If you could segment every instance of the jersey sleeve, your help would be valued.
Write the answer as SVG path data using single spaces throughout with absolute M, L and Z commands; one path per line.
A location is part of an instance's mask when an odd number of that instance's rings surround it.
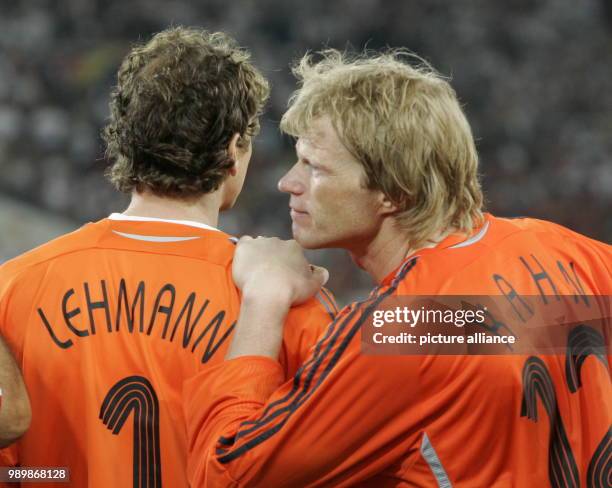
M 299 367 L 308 356 L 311 348 L 324 333 L 327 327 L 335 318 L 338 313 L 338 308 L 332 293 L 323 287 L 312 299 L 301 305 L 291 308 L 286 319 L 279 361 L 283 369 L 286 378 L 291 378 L 297 371 Z
M 16 466 L 18 463 L 17 449 L 15 445 L 12 445 L 7 447 L 0 449 L 0 466 L 6 467 L 9 466 Z
M 278 363 L 266 357 L 242 357 L 227 361 L 191 379 L 184 390 L 189 442 L 188 474 L 192 487 L 251 486 L 293 487 L 298 486 L 343 486 L 365 480 L 406 456 L 418 438 L 418 419 L 423 419 L 418 398 L 419 359 L 361 355 L 360 329 L 379 299 L 375 297 L 365 302 L 345 308 L 327 329 L 293 379 L 283 383 L 283 371 Z M 398 388 L 397 384 L 405 384 L 407 388 Z

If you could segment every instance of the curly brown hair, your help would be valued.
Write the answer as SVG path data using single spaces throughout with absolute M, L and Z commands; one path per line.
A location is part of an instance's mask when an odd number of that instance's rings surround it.
M 223 33 L 211 33 L 193 28 L 175 27 L 156 34 L 148 43 L 135 46 L 124 59 L 118 72 L 118 83 L 111 95 L 109 124 L 103 129 L 103 138 L 107 144 L 106 155 L 113 163 L 107 172 L 108 177 L 118 190 L 126 192 L 147 190 L 161 197 L 189 198 L 215 191 L 223 181 L 234 163 L 227 150 L 233 134 L 240 134 L 239 147 L 246 147 L 259 128 L 258 119 L 269 93 L 269 83 L 249 61 L 250 53 L 239 47 L 234 39 Z

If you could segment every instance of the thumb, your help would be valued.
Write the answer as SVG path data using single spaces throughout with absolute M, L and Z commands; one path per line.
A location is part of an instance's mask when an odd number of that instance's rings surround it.
M 329 277 L 329 273 L 327 269 L 319 266 L 311 265 L 312 275 L 314 280 L 319 284 L 319 288 L 327 283 Z

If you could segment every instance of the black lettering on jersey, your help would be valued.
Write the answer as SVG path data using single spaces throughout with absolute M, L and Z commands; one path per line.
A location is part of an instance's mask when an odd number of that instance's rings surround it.
M 88 312 L 91 332 L 94 336 L 96 332 L 95 323 L 93 312 L 96 309 L 104 309 L 107 328 L 107 332 L 112 332 L 112 327 L 110 309 L 110 305 L 109 303 L 105 280 L 100 281 L 103 299 L 100 301 L 92 301 L 88 282 L 84 282 L 84 288 Z
M 566 359 L 566 378 L 568 389 L 575 394 L 582 386 L 582 366 L 586 359 L 591 355 L 601 363 L 605 371 L 609 373 L 606 344 L 603 335 L 594 328 L 584 325 L 579 325 L 573 329 L 568 336 L 568 343 Z M 608 428 L 589 462 L 587 470 L 587 488 L 600 488 L 609 487 L 612 474 L 612 428 Z
M 578 300 L 581 299 L 587 307 L 590 307 L 590 303 L 588 297 L 585 293 L 584 289 L 580 280 L 577 274 L 575 267 L 574 262 L 569 262 L 569 266 L 573 275 L 573 279 L 563 265 L 561 261 L 558 260 L 557 263 L 558 267 L 566 282 L 572 286 L 575 292 L 574 300 L 576 304 L 580 301 Z
M 215 315 L 194 343 L 191 350 L 193 352 L 198 345 L 208 333 L 211 328 L 213 328 L 212 334 L 208 342 L 204 353 L 201 362 L 206 363 L 214 354 L 220 346 L 228 337 L 234 329 L 236 322 L 235 322 L 229 327 L 221 338 L 215 343 L 215 339 L 225 317 L 226 312 L 222 310 Z
M 72 323 L 71 319 L 82 312 L 78 306 L 72 310 L 68 311 L 67 309 L 68 301 L 71 296 L 75 294 L 74 289 L 70 288 L 64 295 L 62 299 L 62 312 L 65 322 L 67 326 L 73 333 L 79 337 L 85 337 L 89 335 L 89 331 L 77 329 Z
M 612 475 L 612 426 L 606 433 L 596 449 L 589 463 L 587 471 L 587 488 L 609 488 Z
M 512 307 L 522 322 L 526 322 L 534 314 L 533 310 L 508 281 L 502 276 L 498 274 L 494 274 L 492 277 L 501 293 L 505 296 Z M 522 311 L 530 316 L 525 319 L 515 304 L 515 302 L 519 302 Z
M 65 341 L 62 341 L 57 337 L 47 319 L 42 309 L 38 307 L 37 311 L 46 329 L 49 333 L 54 343 L 59 347 L 63 349 L 67 349 L 73 345 L 73 340 L 69 339 Z
M 151 335 L 152 330 L 158 313 L 163 313 L 166 317 L 165 323 L 163 329 L 163 336 L 165 336 L 171 317 L 175 300 L 176 292 L 175 288 L 172 284 L 168 283 L 161 288 L 156 298 L 155 303 L 147 332 L 147 335 Z M 169 295 L 169 305 L 159 305 L 165 294 Z
M 133 488 L 162 488 L 162 476 L 160 430 L 160 410 L 158 396 L 149 380 L 141 376 L 130 376 L 119 381 L 112 387 L 105 397 L 100 410 L 99 417 L 107 428 L 112 431 L 112 435 L 119 435 L 128 419 L 129 415 L 133 413 L 132 429 L 133 460 Z
M 580 484 L 578 469 L 566 432 L 558 406 L 554 385 L 546 364 L 539 357 L 531 356 L 526 360 L 523 370 L 523 395 L 520 415 L 529 419 L 534 422 L 538 422 L 537 396 L 539 396 L 548 416 L 550 427 L 549 452 L 549 479 L 553 488 L 578 488 Z
M 527 269 L 539 290 L 543 302 L 546 304 L 548 303 L 546 296 L 546 294 L 541 286 L 540 282 L 544 281 L 548 282 L 551 288 L 553 293 L 559 302 L 560 298 L 557 289 L 553 281 L 550 276 L 543 267 L 535 256 L 531 253 L 531 257 L 535 262 L 539 268 L 539 272 L 535 272 L 530 266 L 525 258 L 521 256 L 519 258 L 523 264 Z
M 573 393 L 577 392 L 582 385 L 581 371 L 584 362 L 591 355 L 601 362 L 605 369 L 608 370 L 608 365 L 606 355 L 606 345 L 602 334 L 592 327 L 584 325 L 578 325 L 571 330 L 568 336 L 568 341 L 565 365 L 566 373 L 566 379 L 569 390 Z
M 201 307 L 194 320 L 193 324 L 191 324 L 191 317 L 196 296 L 195 292 L 191 292 L 188 298 L 182 308 L 175 322 L 170 339 L 172 342 L 174 338 L 179 325 L 183 317 L 185 316 L 185 321 L 182 344 L 185 349 L 189 344 L 193 335 L 194 330 L 202 315 L 207 308 L 210 302 L 207 298 Z M 165 331 L 162 337 L 165 339 Z
M 135 312 L 137 304 L 140 303 L 139 316 L 139 331 L 144 333 L 145 282 L 141 281 L 139 282 L 136 293 L 129 309 L 128 306 L 128 297 L 125 279 L 121 278 L 119 286 L 117 305 L 117 312 L 115 324 L 115 330 L 119 332 L 122 312 L 125 312 L 128 331 L 133 334 L 135 319 Z
M 150 297 L 146 301 L 154 307 L 145 307 L 145 297 L 146 285 L 144 281 L 139 281 L 136 289 L 128 290 L 128 285 L 125 279 L 120 279 L 117 288 L 107 286 L 108 280 L 100 280 L 100 289 L 96 292 L 90 283 L 83 283 L 84 296 L 77 295 L 74 288 L 68 289 L 62 297 L 61 310 L 63 319 L 57 326 L 65 326 L 72 339 L 61 340 L 43 310 L 38 308 L 39 315 L 52 340 L 58 347 L 65 349 L 72 346 L 74 338 L 92 337 L 105 328 L 96 330 L 94 311 L 98 309 L 104 309 L 108 333 L 117 332 L 124 326 L 130 334 L 138 332 L 151 336 L 161 313 L 164 317 L 158 337 L 162 340 L 173 343 L 178 334 L 183 350 L 189 349 L 193 354 L 201 342 L 205 345 L 201 361 L 205 364 L 229 337 L 235 326 L 235 322 L 230 325 L 226 310 L 213 309 L 213 304 L 205 297 L 199 298 L 196 292 L 190 292 L 185 301 L 177 303 L 177 293 L 174 285 L 168 282 L 156 292 L 155 301 Z M 90 328 L 78 328 L 74 322 L 86 306 L 88 311 Z M 175 321 L 173 313 L 176 306 L 178 312 Z M 118 308 L 111 312 L 111 303 Z M 98 301 L 94 300 L 99 296 L 103 298 Z M 75 301 L 81 305 L 76 307 Z M 115 288 L 117 295 L 113 295 Z M 183 326 L 183 333 L 179 330 Z

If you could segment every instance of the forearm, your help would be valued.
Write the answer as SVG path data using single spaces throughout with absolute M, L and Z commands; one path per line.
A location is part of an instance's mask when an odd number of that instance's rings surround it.
M 283 373 L 279 364 L 265 357 L 243 357 L 221 363 L 187 382 L 185 386 L 185 416 L 188 422 L 189 478 L 193 487 L 242 487 L 345 486 L 354 485 L 379 473 L 413 449 L 420 432 L 412 425 L 423 417 L 411 388 L 397 388 L 398 380 L 404 378 L 409 385 L 417 384 L 418 366 L 411 361 L 403 365 L 401 360 L 384 358 L 364 358 L 359 355 L 359 341 L 354 342 L 342 360 L 335 354 L 345 338 L 339 334 L 332 334 L 314 347 L 312 355 L 293 379 L 283 383 Z M 390 437 L 402 439 L 401 444 L 389 444 Z M 379 434 L 392 424 L 394 433 Z
M 279 354 L 283 335 L 283 326 L 291 303 L 289 298 L 280 290 L 261 290 L 244 288 L 239 317 L 233 337 L 232 343 L 226 356 L 227 360 L 243 356 L 263 356 L 276 360 Z
M 9 349 L 4 340 L 0 337 L 0 387 L 2 390 L 2 395 L 0 409 L 0 447 L 4 447 L 8 445 L 24 434 L 29 426 L 31 418 L 30 404 L 25 386 L 23 382 L 21 373 Z
M 239 486 L 231 481 L 237 478 L 241 478 L 240 486 L 254 486 L 243 479 L 242 465 L 220 463 L 216 458 L 220 453 L 218 449 L 228 448 L 223 444 L 219 444 L 221 438 L 235 438 L 243 423 L 263 408 L 272 393 L 282 384 L 284 376 L 281 366 L 277 361 L 266 357 L 245 356 L 231 360 L 227 360 L 203 372 L 185 383 L 183 390 L 185 397 L 185 416 L 187 420 L 189 453 L 188 474 L 193 487 L 220 487 Z M 263 486 L 276 486 L 273 484 L 264 484 Z

